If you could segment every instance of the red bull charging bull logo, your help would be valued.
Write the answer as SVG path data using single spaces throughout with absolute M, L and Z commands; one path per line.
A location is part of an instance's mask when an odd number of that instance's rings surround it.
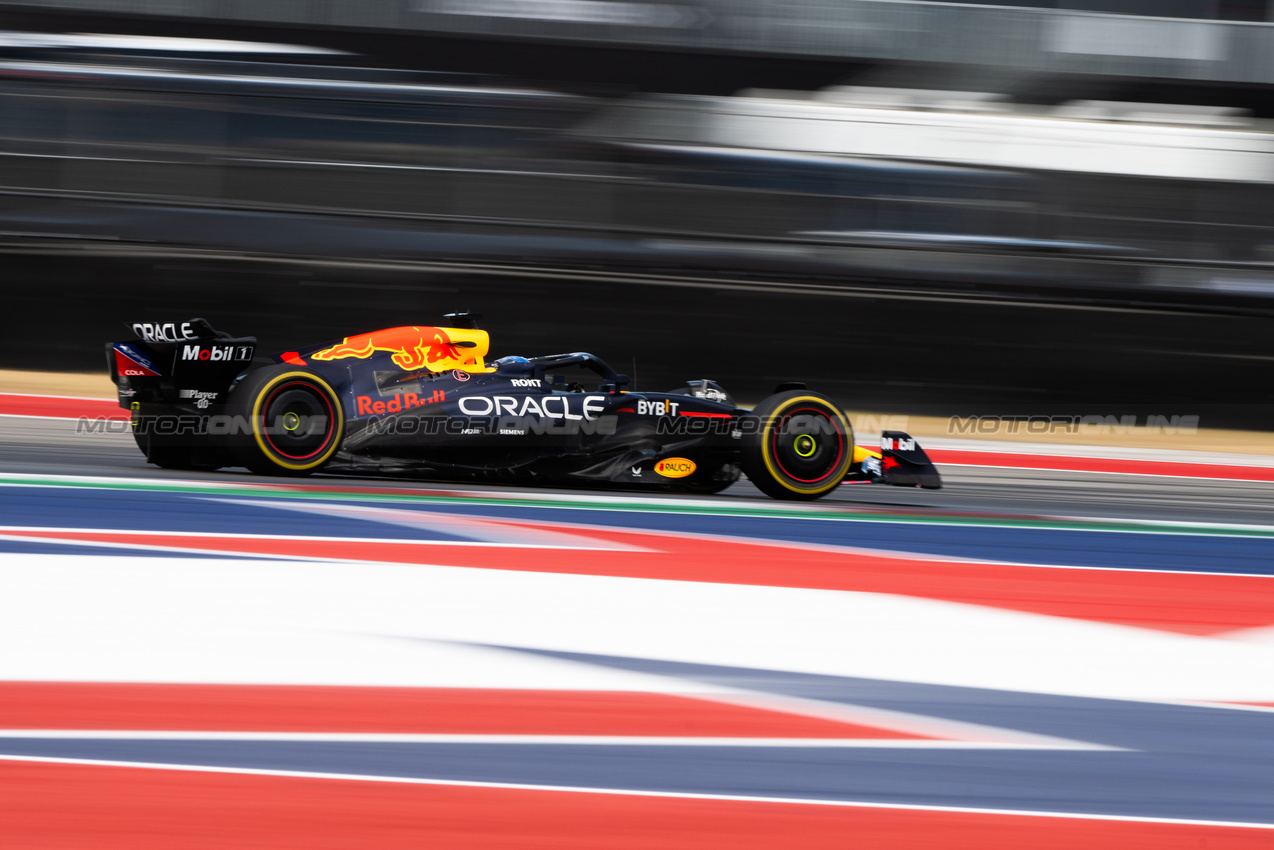
M 454 340 L 452 334 L 457 333 L 467 336 L 482 335 L 482 343 L 486 341 L 485 332 L 411 326 L 386 329 L 348 337 L 341 343 L 314 353 L 312 359 L 322 361 L 350 358 L 367 359 L 376 351 L 393 352 L 391 359 L 397 366 L 408 371 L 427 369 L 434 372 L 482 365 L 481 357 L 486 354 L 486 346 L 475 339 Z

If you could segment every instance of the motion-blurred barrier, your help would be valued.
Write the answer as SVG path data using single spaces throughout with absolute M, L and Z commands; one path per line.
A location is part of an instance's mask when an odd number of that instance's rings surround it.
M 1274 197 L 1274 135 L 1230 110 L 1207 111 L 1085 102 L 1031 114 L 989 98 L 928 102 L 915 93 L 839 89 L 808 95 L 766 93 L 730 98 L 648 96 L 613 103 L 537 89 L 475 84 L 429 75 L 338 77 L 338 70 L 228 63 L 155 63 L 153 67 L 11 61 L 0 65 L 0 221 L 9 235 L 85 236 L 328 255 L 357 238 L 352 231 L 339 240 L 312 229 L 307 243 L 270 230 L 243 242 L 229 212 L 350 216 L 423 232 L 648 241 L 632 248 L 654 254 L 678 241 L 677 253 L 726 254 L 763 268 L 872 266 L 869 255 L 845 256 L 846 246 L 1153 259 L 1181 262 L 1267 263 L 1274 246 L 1267 212 Z M 218 225 L 148 227 L 138 205 L 225 210 Z M 52 199 L 122 205 L 115 214 L 66 217 L 46 205 Z M 967 270 L 982 275 L 1009 271 L 980 260 Z M 1193 286 L 1191 275 L 1164 276 L 1152 282 Z
M 1222 3 L 1187 0 L 1138 4 L 1121 0 L 1046 3 L 1063 8 L 1021 8 L 1046 4 L 1038 0 L 1008 5 L 912 2 L 905 0 L 785 0 L 518 0 L 331 0 L 321 3 L 249 0 L 58 0 L 57 10 L 175 19 L 195 19 L 242 25 L 283 24 L 293 28 L 344 29 L 585 43 L 598 45 L 657 47 L 779 56 L 936 62 L 997 67 L 1019 73 L 1086 74 L 1255 83 L 1274 83 L 1274 29 L 1252 25 L 1270 19 L 1266 0 L 1232 0 Z M 7 2 L 0 7 L 29 8 L 31 4 Z

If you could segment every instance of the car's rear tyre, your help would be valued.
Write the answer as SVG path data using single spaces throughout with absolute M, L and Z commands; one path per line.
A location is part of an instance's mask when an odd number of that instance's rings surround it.
M 214 471 L 220 467 L 216 451 L 200 450 L 190 445 L 166 442 L 164 438 L 155 434 L 150 427 L 134 428 L 133 433 L 135 441 L 148 462 L 163 469 L 191 471 Z
M 777 394 L 766 399 L 752 411 L 743 429 L 741 463 L 744 472 L 757 488 L 773 498 L 791 500 L 811 500 L 825 496 L 841 483 L 853 461 L 853 431 L 848 419 L 834 402 L 822 395 L 804 390 L 795 390 Z
M 237 461 L 252 471 L 260 474 L 304 476 L 321 469 L 337 453 L 344 435 L 344 417 L 338 394 L 322 377 L 310 370 L 282 365 L 251 372 L 233 391 L 227 408 L 239 426 L 231 437 L 231 448 Z
M 200 468 L 192 462 L 192 450 L 185 446 L 165 445 L 158 443 L 151 434 L 134 432 L 135 441 L 149 463 L 164 469 L 177 470 L 191 470 Z

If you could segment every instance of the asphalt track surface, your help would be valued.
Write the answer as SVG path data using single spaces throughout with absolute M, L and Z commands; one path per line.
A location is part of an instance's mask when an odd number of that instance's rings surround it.
M 518 488 L 341 476 L 273 480 L 239 471 L 173 474 L 146 465 L 127 434 L 76 435 L 71 421 L 0 416 L 1 645 L 28 647 L 0 661 L 0 785 L 7 790 L 13 837 L 69 847 L 94 834 L 98 846 L 159 846 L 206 829 L 204 846 L 228 846 L 243 838 L 217 819 L 228 810 L 254 839 L 273 846 L 438 846 L 855 846 L 1264 847 L 1274 839 L 1274 482 L 950 466 L 941 492 L 850 485 L 815 505 L 775 503 L 744 482 L 709 500 L 666 493 Z M 39 816 L 71 792 L 81 801 L 56 829 Z
M 1267 522 L 1274 516 L 1274 484 L 1263 482 L 966 466 L 943 468 L 945 489 L 937 491 L 869 486 L 846 486 L 818 503 L 947 512 L 1224 522 Z M 0 418 L 0 472 L 117 476 L 155 479 L 174 478 L 214 481 L 241 479 L 259 483 L 290 483 L 296 479 L 255 476 L 240 468 L 209 473 L 183 472 L 178 476 L 146 463 L 128 434 L 76 434 L 75 421 L 18 417 Z M 338 482 L 358 480 L 358 486 L 391 487 L 421 483 L 410 478 L 320 475 L 309 480 Z M 745 479 L 714 498 L 726 501 L 769 500 Z M 444 486 L 483 492 L 502 490 L 503 486 L 449 482 Z M 688 497 L 673 492 L 661 493 L 643 489 L 628 492 L 675 502 Z M 531 492 L 583 492 L 537 488 Z

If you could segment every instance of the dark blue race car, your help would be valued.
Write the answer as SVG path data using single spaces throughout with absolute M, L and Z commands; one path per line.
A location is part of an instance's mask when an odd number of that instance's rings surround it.
M 274 355 L 272 365 L 253 367 L 257 340 L 216 331 L 204 320 L 132 324 L 137 339 L 107 344 L 108 361 L 122 406 L 131 409 L 135 440 L 150 462 L 165 468 L 202 470 L 241 465 L 262 474 L 306 475 L 320 470 L 370 474 L 403 473 L 424 477 L 663 487 L 707 494 L 723 490 L 745 474 L 762 492 L 781 499 L 816 499 L 848 480 L 940 488 L 940 476 L 913 438 L 900 432 L 885 432 L 880 450 L 856 447 L 849 419 L 833 401 L 796 383 L 784 384 L 752 410 L 739 407 L 725 390 L 709 380 L 696 380 L 670 392 L 629 391 L 629 378 L 584 351 L 536 357 L 507 356 L 488 362 L 489 338 L 470 314 L 450 314 L 448 327 L 406 326 L 370 332 Z

